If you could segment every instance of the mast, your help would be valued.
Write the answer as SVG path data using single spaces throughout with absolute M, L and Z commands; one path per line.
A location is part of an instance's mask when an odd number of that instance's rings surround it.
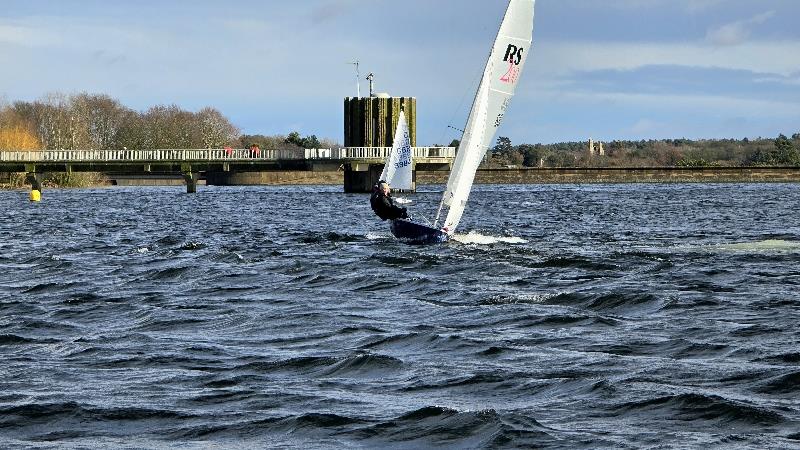
M 436 227 L 445 204 L 449 207 L 448 213 L 443 225 L 447 233 L 452 233 L 460 220 L 467 202 L 478 166 L 504 116 L 530 50 L 534 6 L 535 0 L 510 0 L 493 45 L 478 89 L 476 93 L 462 138 L 435 221 Z
M 451 176 L 454 171 L 456 162 L 458 161 L 458 155 L 464 142 L 464 138 L 470 128 L 469 127 L 481 88 L 483 87 L 485 78 L 492 59 L 492 55 L 494 51 L 494 44 L 489 52 L 484 71 L 474 97 L 473 98 L 472 106 L 469 114 L 466 120 L 459 143 L 459 145 L 456 150 L 456 161 L 454 161 L 454 165 L 451 169 Z M 433 227 L 436 228 L 445 202 L 446 195 L 443 196 L 436 214 Z M 495 40 L 495 43 L 499 37 L 500 30 L 513 0 L 509 0 L 509 4 L 502 20 L 501 21 L 501 26 L 498 30 Z M 447 186 L 449 187 L 451 177 L 448 177 L 448 181 Z M 445 193 L 449 190 L 446 186 Z

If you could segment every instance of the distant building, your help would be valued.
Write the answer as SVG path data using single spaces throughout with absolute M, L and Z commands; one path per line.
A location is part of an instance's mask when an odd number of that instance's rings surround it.
M 604 146 L 602 142 L 599 142 L 595 143 L 591 137 L 589 140 L 589 155 L 591 156 L 595 155 L 604 156 L 605 154 Z

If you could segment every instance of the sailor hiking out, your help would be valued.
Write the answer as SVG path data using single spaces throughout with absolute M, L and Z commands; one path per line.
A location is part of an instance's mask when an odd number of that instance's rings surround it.
M 406 208 L 395 205 L 394 200 L 391 196 L 390 187 L 386 182 L 381 181 L 373 187 L 373 192 L 370 201 L 371 206 L 376 215 L 383 220 L 391 220 L 408 218 L 408 216 Z

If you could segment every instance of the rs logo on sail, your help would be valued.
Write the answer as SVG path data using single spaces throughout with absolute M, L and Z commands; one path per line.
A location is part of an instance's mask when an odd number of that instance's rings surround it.
M 501 82 L 510 83 L 515 83 L 518 79 L 520 70 L 518 66 L 519 66 L 522 60 L 524 49 L 513 44 L 508 44 L 503 61 L 509 63 L 509 69 L 500 79 Z
M 519 65 L 522 59 L 524 48 L 520 48 L 512 44 L 509 44 L 506 51 L 503 61 L 507 62 L 511 62 L 515 65 Z

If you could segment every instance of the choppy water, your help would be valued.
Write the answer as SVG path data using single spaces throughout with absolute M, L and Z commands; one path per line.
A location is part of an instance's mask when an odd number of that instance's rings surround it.
M 28 204 L 25 191 L 0 193 L 0 448 L 245 448 L 274 446 L 304 448 L 534 447 L 541 448 L 800 448 L 800 225 L 799 185 L 613 185 L 477 186 L 456 242 L 428 247 L 405 246 L 391 239 L 387 226 L 372 216 L 366 195 L 344 195 L 338 187 L 202 188 L 189 196 L 180 187 L 46 191 L 40 204 Z M 412 196 L 414 211 L 430 214 L 440 194 L 429 190 Z

